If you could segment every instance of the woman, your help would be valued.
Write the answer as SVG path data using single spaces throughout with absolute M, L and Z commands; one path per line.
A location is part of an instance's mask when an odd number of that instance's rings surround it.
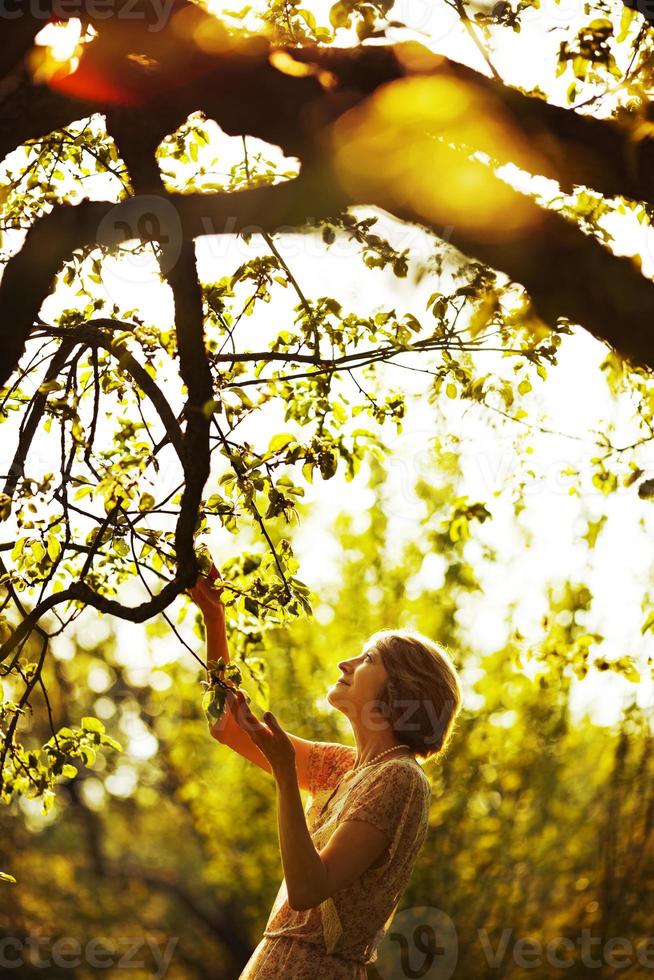
M 357 749 L 341 744 L 309 741 L 285 732 L 270 711 L 257 720 L 240 691 L 228 692 L 225 713 L 211 729 L 211 735 L 272 775 L 276 781 L 278 830 L 284 878 L 260 942 L 238 980 L 363 980 L 409 879 L 427 830 L 431 787 L 416 757 L 424 759 L 442 752 L 451 735 L 461 702 L 457 673 L 446 651 L 420 634 L 402 630 L 381 630 L 368 640 L 360 654 L 337 664 L 342 673 L 326 695 L 330 705 L 345 714 L 353 728 Z M 221 593 L 202 577 L 189 592 L 203 614 L 207 632 L 207 665 L 229 658 Z M 302 788 L 311 796 L 305 815 L 300 796 Z

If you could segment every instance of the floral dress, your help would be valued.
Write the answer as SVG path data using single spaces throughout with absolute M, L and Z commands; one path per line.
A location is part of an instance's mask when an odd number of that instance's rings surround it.
M 238 980 L 366 980 L 366 966 L 376 960 L 376 948 L 390 925 L 395 909 L 408 882 L 427 831 L 431 786 L 420 765 L 413 756 L 395 757 L 352 772 L 356 756 L 355 749 L 340 744 L 316 742 L 309 752 L 309 800 L 305 811 L 309 832 L 318 851 L 322 850 L 338 825 L 349 819 L 368 822 L 387 835 L 390 843 L 379 859 L 357 879 L 314 908 L 297 912 L 288 906 L 285 880 L 281 885 L 262 937 Z

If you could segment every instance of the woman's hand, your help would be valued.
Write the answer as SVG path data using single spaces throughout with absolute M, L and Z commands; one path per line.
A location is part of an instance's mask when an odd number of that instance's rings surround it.
M 288 736 L 278 723 L 271 711 L 264 712 L 263 718 L 266 724 L 262 723 L 251 711 L 242 691 L 236 689 L 235 698 L 234 715 L 239 725 L 250 737 L 254 743 L 269 761 L 273 774 L 278 781 L 289 775 L 296 776 L 295 759 L 295 748 Z
M 213 584 L 220 581 L 220 577 L 216 570 L 215 576 L 212 580 L 200 574 L 195 585 L 186 591 L 200 609 L 205 620 L 220 618 L 224 613 L 224 605 L 220 597 L 224 586 Z M 212 565 L 212 572 L 215 570 Z
M 235 716 L 237 702 L 235 695 L 235 688 L 227 681 L 228 686 L 224 691 L 224 707 L 220 716 L 216 719 L 212 720 L 208 717 L 210 735 L 220 741 L 220 736 L 227 726 L 229 722 L 229 716 Z

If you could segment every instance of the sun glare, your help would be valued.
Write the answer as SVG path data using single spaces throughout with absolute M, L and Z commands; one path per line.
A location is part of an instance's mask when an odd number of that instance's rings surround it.
M 71 74 L 77 69 L 84 39 L 82 24 L 78 18 L 74 18 L 64 23 L 50 23 L 43 28 L 35 38 L 36 46 L 33 51 L 30 65 L 35 82 L 45 83 L 56 75 Z

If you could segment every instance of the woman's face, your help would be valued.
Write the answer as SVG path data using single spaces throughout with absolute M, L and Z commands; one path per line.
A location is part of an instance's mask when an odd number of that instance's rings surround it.
M 342 675 L 327 692 L 327 699 L 329 703 L 349 717 L 374 716 L 378 715 L 378 706 L 388 678 L 388 674 L 383 664 L 381 656 L 372 643 L 365 645 L 360 655 L 337 663 Z

